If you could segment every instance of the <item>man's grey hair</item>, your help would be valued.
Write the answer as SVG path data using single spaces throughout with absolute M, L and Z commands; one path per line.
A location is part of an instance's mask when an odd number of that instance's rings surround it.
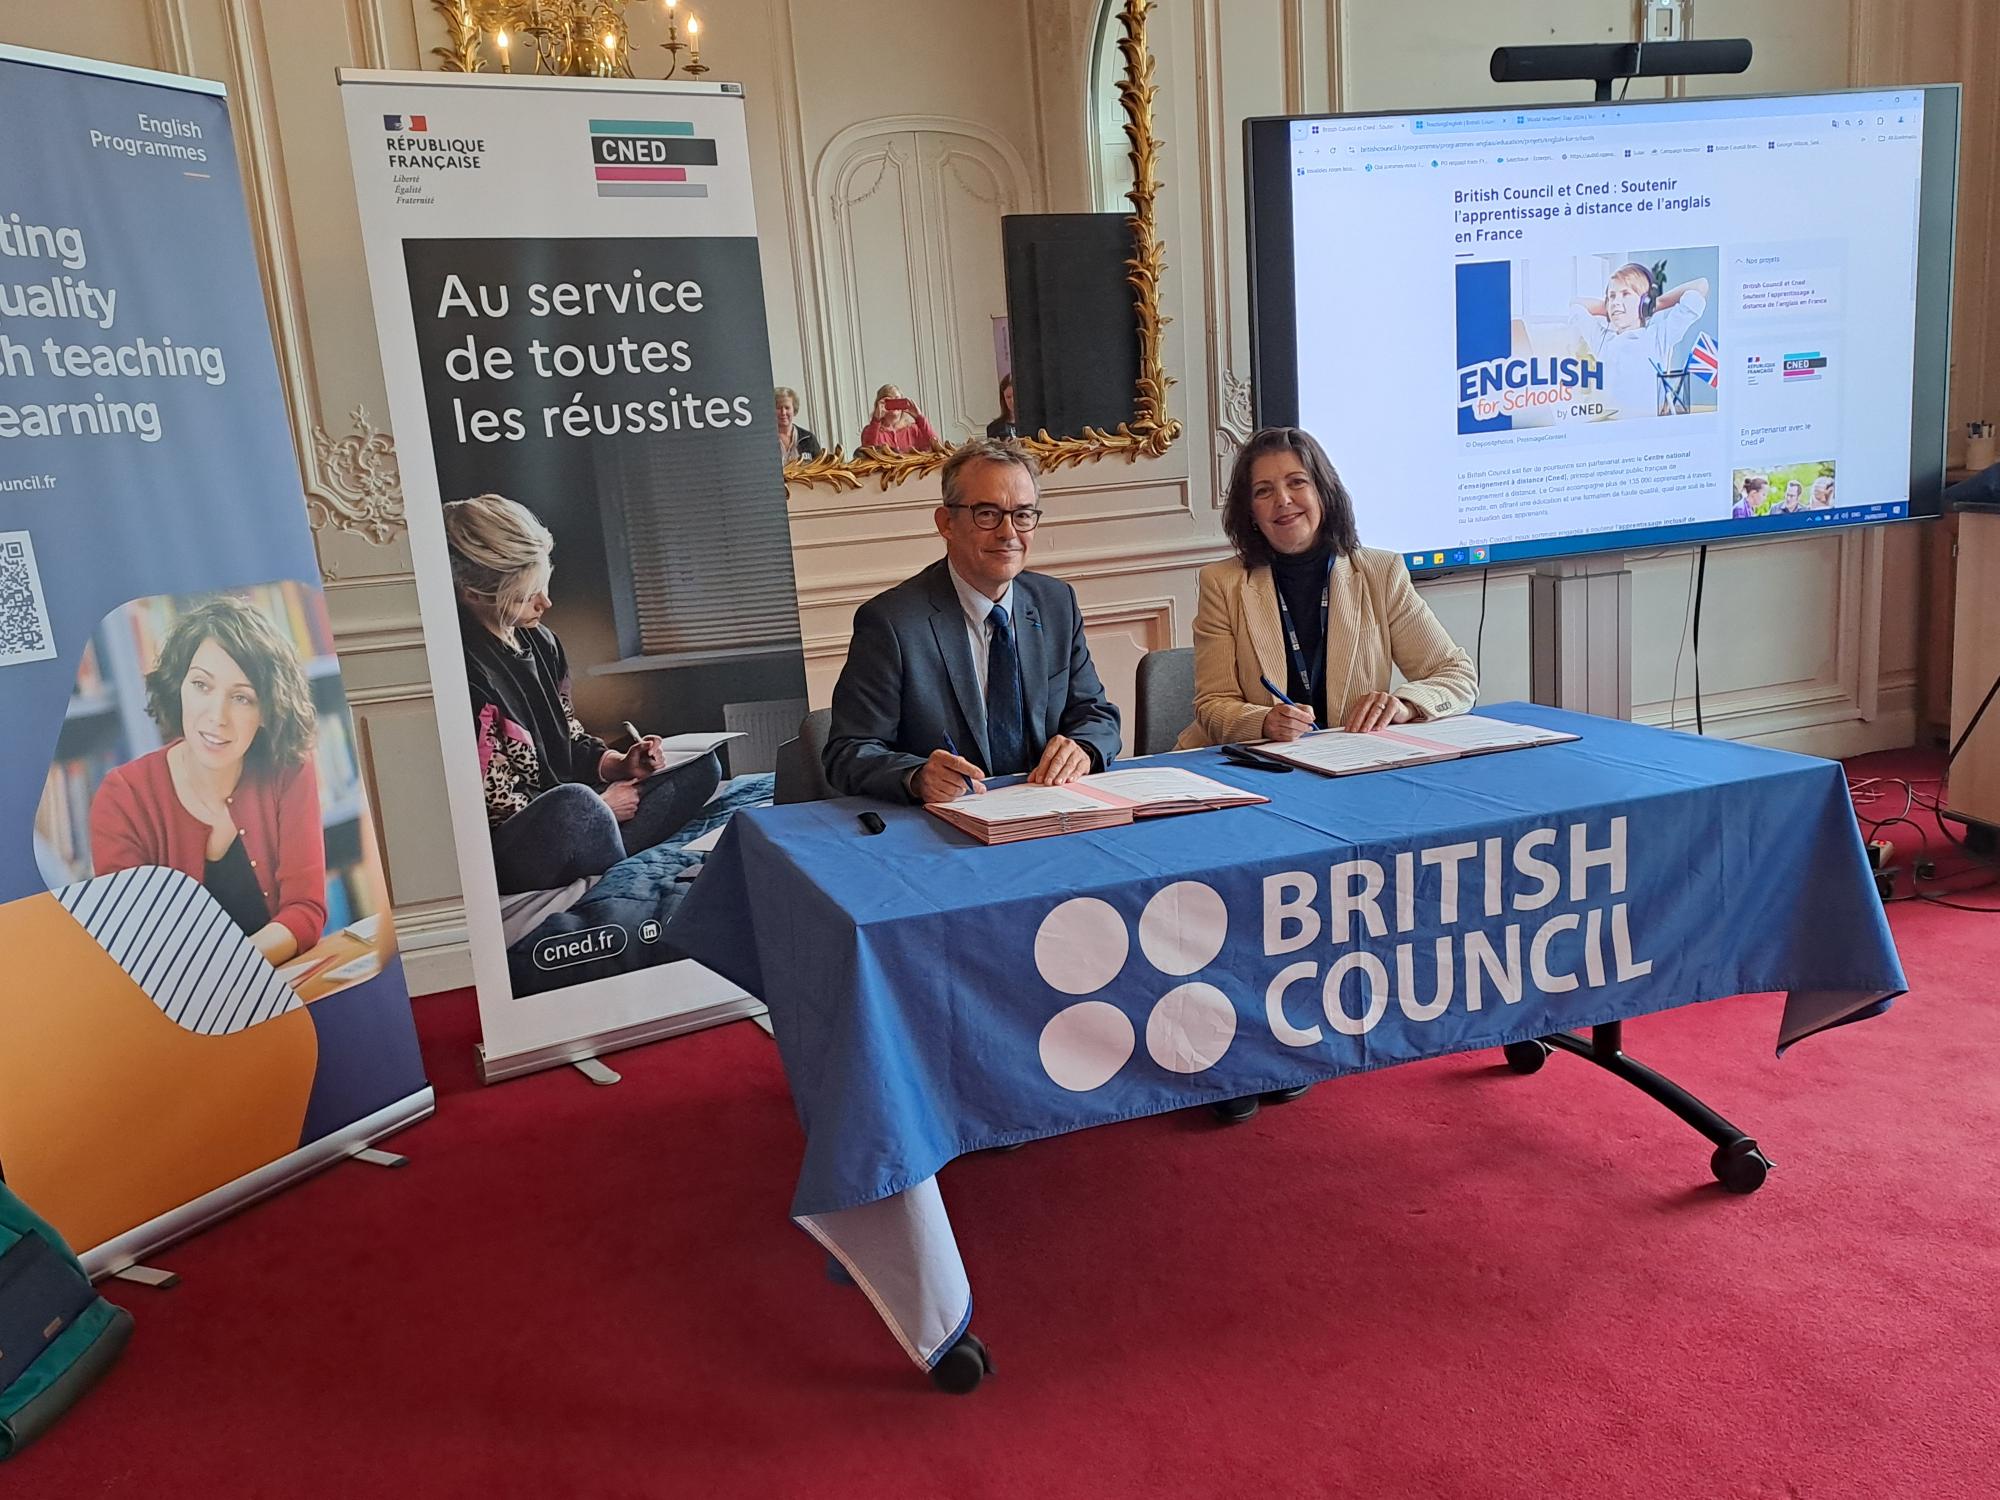
M 946 462 L 942 472 L 942 498 L 946 505 L 958 504 L 962 471 L 970 464 L 984 462 L 1011 464 L 1020 468 L 1028 474 L 1039 498 L 1040 465 L 1034 456 L 1015 439 L 997 439 L 978 437 L 967 440 L 956 448 Z

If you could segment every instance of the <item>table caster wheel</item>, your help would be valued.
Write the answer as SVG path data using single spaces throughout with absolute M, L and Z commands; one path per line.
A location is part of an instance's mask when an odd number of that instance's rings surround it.
M 989 1353 L 981 1340 L 968 1331 L 948 1350 L 942 1355 L 931 1371 L 931 1380 L 938 1390 L 953 1395 L 971 1394 L 985 1377 L 995 1372 Z
M 1540 1070 L 1552 1050 L 1548 1044 L 1539 1040 L 1527 1040 L 1506 1044 L 1503 1049 L 1506 1062 L 1516 1073 L 1525 1075 L 1534 1073 Z
M 1716 1149 L 1711 1158 L 1711 1169 L 1716 1179 L 1732 1194 L 1747 1194 L 1755 1192 L 1762 1186 L 1773 1163 L 1760 1152 L 1754 1139 L 1744 1138 Z

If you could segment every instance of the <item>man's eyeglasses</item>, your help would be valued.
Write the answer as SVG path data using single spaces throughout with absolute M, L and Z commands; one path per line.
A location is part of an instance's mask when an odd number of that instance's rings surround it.
M 1034 530 L 1043 516 L 1042 508 L 1032 506 L 1009 509 L 986 503 L 970 504 L 947 502 L 947 509 L 969 511 L 974 526 L 983 531 L 997 531 L 1003 517 L 1009 519 L 1016 533 L 1026 533 Z

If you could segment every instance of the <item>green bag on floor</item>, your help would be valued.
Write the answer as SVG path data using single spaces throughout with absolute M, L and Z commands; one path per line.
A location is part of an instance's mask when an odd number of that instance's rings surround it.
M 56 1232 L 0 1182 L 0 1460 L 6 1459 L 41 1435 L 103 1375 L 118 1357 L 131 1333 L 131 1315 L 98 1297 L 82 1267 Z

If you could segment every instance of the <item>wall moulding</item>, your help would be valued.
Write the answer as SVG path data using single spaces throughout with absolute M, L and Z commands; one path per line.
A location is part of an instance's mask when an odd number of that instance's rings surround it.
M 1101 549 L 1050 561 L 1041 570 L 1070 583 L 1157 573 L 1183 573 L 1230 555 L 1227 544 L 1217 539 L 1200 539 L 1195 542 L 1148 549 Z M 901 570 L 889 573 L 877 572 L 832 579 L 800 588 L 800 610 L 858 607 L 908 575 Z
M 187 17 L 181 0 L 148 0 L 146 9 L 155 63 L 161 70 L 186 74 L 195 74 Z
M 349 413 L 350 431 L 337 439 L 317 425 L 311 429 L 311 447 L 321 481 L 320 487 L 307 489 L 307 512 L 315 531 L 332 529 L 360 536 L 379 546 L 386 546 L 406 528 L 403 489 L 393 435 L 373 424 L 364 407 L 356 406 Z
M 1138 491 L 1169 491 L 1179 497 L 1182 508 L 1187 509 L 1192 480 L 1177 472 L 1154 472 L 1165 465 L 1135 464 L 1133 472 L 1123 478 L 1105 479 L 1096 474 L 1043 474 L 1040 489 L 1045 504 L 1060 507 L 1067 497 L 1078 495 L 1096 496 Z M 789 514 L 794 523 L 811 520 L 900 514 L 936 506 L 941 492 L 907 485 L 881 499 L 849 499 L 844 493 L 823 501 L 816 492 L 797 490 L 791 492 Z
M 370 651 L 372 642 L 383 639 L 421 641 L 421 621 L 413 580 L 406 571 L 395 574 L 325 579 L 323 584 L 332 614 L 336 646 L 343 655 Z
M 283 391 L 296 432 L 310 435 L 311 442 L 300 449 L 302 477 L 315 530 L 333 526 L 385 545 L 404 529 L 400 475 L 393 465 L 394 439 L 386 432 L 377 433 L 372 452 L 379 478 L 358 496 L 343 486 L 355 477 L 328 470 L 322 451 L 338 457 L 346 440 L 331 437 L 318 421 L 323 408 L 312 345 L 298 242 L 290 206 L 291 199 L 262 7 L 249 0 L 219 0 L 230 52 L 230 73 L 239 127 L 237 139 L 256 245 L 263 273 Z M 157 10 L 178 12 L 171 0 L 154 0 Z
M 338 652 L 344 659 L 408 651 L 423 651 L 426 640 L 420 627 L 401 627 L 392 626 L 351 631 L 342 634 L 338 643 Z
M 1156 632 L 1156 639 L 1170 645 L 1176 638 L 1178 603 L 1171 596 L 1114 601 L 1099 605 L 1082 605 L 1081 612 L 1087 630 L 1112 628 L 1127 625 L 1141 624 L 1164 628 L 1163 633 Z
M 214 10 L 229 51 L 226 58 L 198 56 L 187 0 L 148 0 L 144 7 L 155 64 L 165 71 L 227 79 L 237 128 L 236 142 L 256 252 L 261 267 L 282 389 L 295 431 L 308 439 L 298 453 L 310 521 L 315 531 L 335 528 L 386 546 L 404 530 L 402 493 L 391 434 L 375 429 L 335 438 L 321 422 L 322 404 L 308 325 L 301 260 L 280 141 L 280 126 L 262 10 L 255 0 L 216 0 Z M 347 0 L 345 26 L 357 66 L 385 67 L 391 25 L 378 0 Z M 363 416 L 357 407 L 349 417 L 359 427 Z
M 799 553 L 931 539 L 937 535 L 934 527 L 928 523 L 937 501 L 923 501 L 911 511 L 921 515 L 925 524 L 916 524 L 916 514 L 912 515 L 908 525 L 897 529 L 808 539 L 795 535 L 793 543 L 794 551 Z M 1040 534 L 1060 533 L 1063 529 L 1114 522 L 1148 520 L 1188 516 L 1189 510 L 1184 500 L 1180 502 L 1115 510 L 1096 510 L 1085 514 L 1044 520 L 1039 529 Z M 804 518 L 794 517 L 795 525 Z
M 379 708 L 392 705 L 422 705 L 428 707 L 434 702 L 430 684 L 423 683 L 387 684 L 376 687 L 350 687 L 347 691 L 347 700 L 351 709 Z
M 1880 746 L 1855 739 L 1854 744 L 1878 749 L 1908 743 L 1909 720 L 1913 690 L 1906 686 L 1883 693 L 1888 705 L 1871 714 L 1843 693 L 1811 689 L 1777 690 L 1761 687 L 1722 695 L 1704 694 L 1703 719 L 1709 738 L 1765 740 L 1769 736 L 1821 731 L 1879 728 L 1883 737 Z M 1692 730 L 1694 726 L 1692 693 L 1683 693 L 1676 705 L 1669 700 L 1634 705 L 1633 722 Z

